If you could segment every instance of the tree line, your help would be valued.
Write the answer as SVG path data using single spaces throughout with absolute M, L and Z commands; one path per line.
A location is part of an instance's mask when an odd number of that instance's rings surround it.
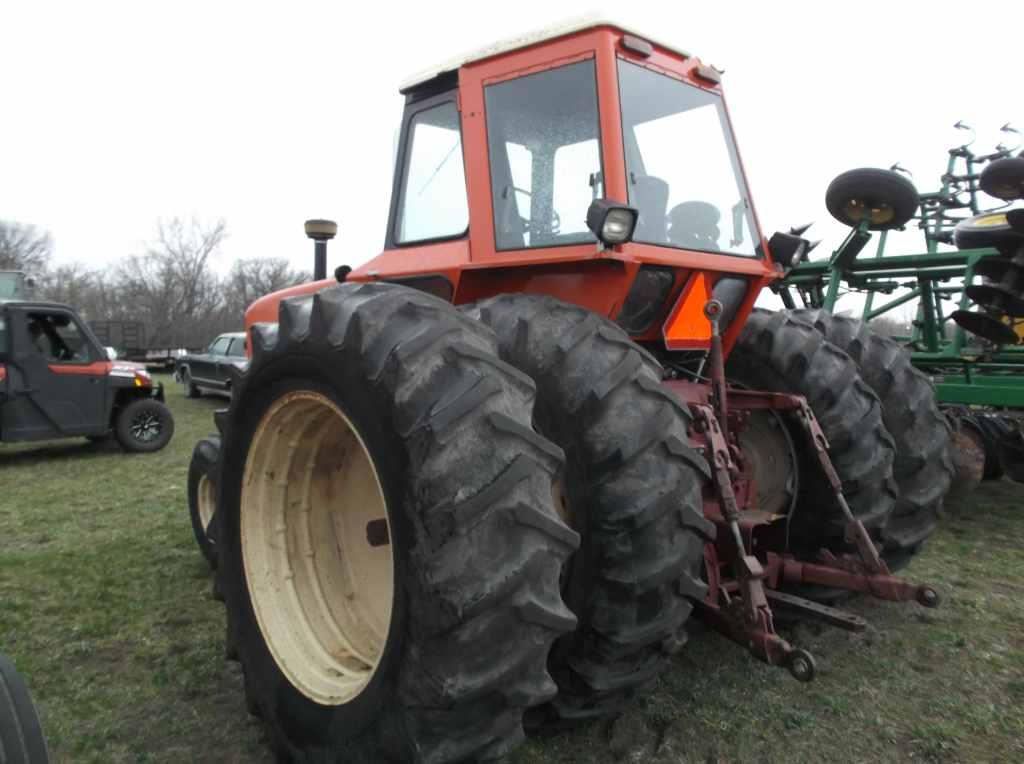
M 286 258 L 260 257 L 235 260 L 224 277 L 213 268 L 228 231 L 224 219 L 208 222 L 175 218 L 158 222 L 154 237 L 141 254 L 129 255 L 100 269 L 80 263 L 58 264 L 52 263 L 53 241 L 49 233 L 32 225 L 0 220 L 0 270 L 22 270 L 35 281 L 34 298 L 67 304 L 75 308 L 86 321 L 127 321 L 143 323 L 148 348 L 201 347 L 221 332 L 241 330 L 245 308 L 259 296 L 312 279 L 309 273 L 291 268 Z

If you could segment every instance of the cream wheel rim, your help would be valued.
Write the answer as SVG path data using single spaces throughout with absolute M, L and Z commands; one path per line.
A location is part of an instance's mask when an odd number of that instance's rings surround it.
M 204 534 L 207 534 L 214 515 L 215 500 L 213 486 L 207 475 L 203 475 L 200 479 L 197 488 L 197 499 L 199 520 Z
M 375 465 L 361 437 L 345 413 L 331 399 L 314 391 L 295 391 L 280 397 L 264 414 L 255 431 L 246 463 L 241 494 L 240 532 L 244 572 L 257 622 L 274 660 L 293 685 L 309 699 L 327 706 L 350 702 L 364 690 L 378 667 L 391 622 L 394 568 L 386 504 Z

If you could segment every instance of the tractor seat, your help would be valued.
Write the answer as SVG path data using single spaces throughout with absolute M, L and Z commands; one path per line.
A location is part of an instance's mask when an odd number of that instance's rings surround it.
M 693 200 L 676 205 L 669 213 L 668 242 L 674 246 L 683 248 L 710 251 L 719 251 L 718 241 L 720 236 L 720 230 L 718 226 L 721 216 L 718 208 L 708 202 Z
M 667 182 L 659 177 L 646 175 L 632 178 L 633 184 L 631 200 L 639 212 L 634 238 L 639 241 L 657 244 L 667 244 L 667 220 L 666 216 L 669 194 L 669 187 Z

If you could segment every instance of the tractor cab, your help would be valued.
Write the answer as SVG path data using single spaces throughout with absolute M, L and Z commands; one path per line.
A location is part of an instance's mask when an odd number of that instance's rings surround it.
M 581 21 L 543 30 L 446 62 L 406 81 L 400 88 L 406 100 L 399 140 L 384 253 L 346 275 L 347 280 L 383 280 L 404 283 L 461 305 L 513 290 L 545 293 L 585 307 L 618 322 L 634 339 L 674 350 L 707 350 L 711 331 L 701 311 L 712 294 L 723 303 L 725 347 L 729 348 L 761 288 L 778 276 L 757 221 L 721 87 L 721 73 L 688 52 L 607 21 Z M 265 306 L 255 304 L 248 323 L 272 318 L 279 294 Z

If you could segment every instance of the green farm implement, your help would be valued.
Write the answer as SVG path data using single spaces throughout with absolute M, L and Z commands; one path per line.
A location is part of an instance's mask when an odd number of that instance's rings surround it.
M 989 154 L 974 153 L 970 141 L 951 149 L 939 191 L 920 194 L 901 168 L 852 170 L 839 175 L 827 188 L 826 205 L 833 217 L 850 227 L 850 232 L 828 259 L 795 263 L 775 290 L 789 309 L 799 309 L 833 341 L 855 342 L 856 328 L 916 302 L 916 317 L 906 335 L 892 338 L 910 351 L 911 364 L 933 381 L 939 402 L 957 433 L 960 484 L 1005 475 L 1024 481 L 1024 343 L 1024 208 L 1009 209 L 1015 200 L 1024 198 L 1024 156 L 1013 156 L 1017 149 L 1000 144 Z M 925 252 L 909 255 L 887 255 L 888 232 L 901 229 L 915 220 L 925 239 Z M 853 291 L 864 296 L 859 320 L 835 314 L 838 298 Z M 1003 202 L 985 210 L 982 192 Z M 1001 132 L 1019 140 L 1020 132 L 1007 124 Z M 955 127 L 973 132 L 959 122 Z M 877 243 L 867 247 L 877 232 Z

